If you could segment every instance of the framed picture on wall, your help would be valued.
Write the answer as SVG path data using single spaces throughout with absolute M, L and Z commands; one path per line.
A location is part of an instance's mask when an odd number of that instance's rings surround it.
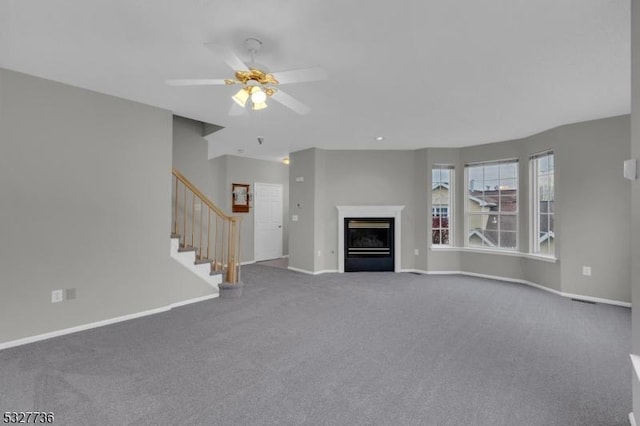
M 250 184 L 242 184 L 232 183 L 232 212 L 237 213 L 245 213 L 249 212 Z

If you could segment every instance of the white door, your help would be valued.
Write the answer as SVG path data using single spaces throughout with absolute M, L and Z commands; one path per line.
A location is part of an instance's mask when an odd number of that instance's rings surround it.
M 259 261 L 278 258 L 282 257 L 282 253 L 283 231 L 282 227 L 283 203 L 283 187 L 279 184 L 255 183 L 254 186 L 254 257 L 255 261 Z

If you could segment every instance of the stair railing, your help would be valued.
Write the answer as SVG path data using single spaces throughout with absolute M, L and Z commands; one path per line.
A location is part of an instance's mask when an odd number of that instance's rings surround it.
M 225 281 L 229 283 L 237 283 L 240 278 L 240 264 L 239 260 L 240 244 L 240 217 L 227 215 L 209 199 L 183 175 L 177 169 L 172 169 L 172 238 L 180 238 L 179 251 L 189 251 L 194 250 L 196 254 L 196 263 L 210 263 L 211 274 L 221 273 L 225 274 Z

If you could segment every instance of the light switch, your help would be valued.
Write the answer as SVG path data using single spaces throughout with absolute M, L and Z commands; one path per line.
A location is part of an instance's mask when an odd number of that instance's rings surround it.
M 292 221 L 298 221 L 298 215 L 292 215 Z

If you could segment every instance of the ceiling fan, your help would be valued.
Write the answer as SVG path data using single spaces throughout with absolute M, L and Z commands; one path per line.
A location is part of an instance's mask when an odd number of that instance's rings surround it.
M 230 111 L 230 115 L 238 115 L 244 112 L 249 100 L 251 100 L 251 110 L 261 110 L 268 107 L 267 100 L 272 99 L 300 114 L 304 115 L 311 111 L 309 107 L 280 89 L 280 85 L 299 82 L 323 80 L 327 78 L 327 72 L 321 68 L 309 68 L 270 73 L 258 67 L 254 59 L 262 44 L 260 40 L 253 38 L 247 38 L 244 43 L 251 56 L 251 61 L 248 66 L 234 53 L 226 47 L 209 43 L 206 44 L 235 72 L 234 78 L 226 79 L 182 79 L 166 80 L 166 84 L 173 86 L 226 85 L 240 85 L 240 90 L 231 98 L 235 101 Z

